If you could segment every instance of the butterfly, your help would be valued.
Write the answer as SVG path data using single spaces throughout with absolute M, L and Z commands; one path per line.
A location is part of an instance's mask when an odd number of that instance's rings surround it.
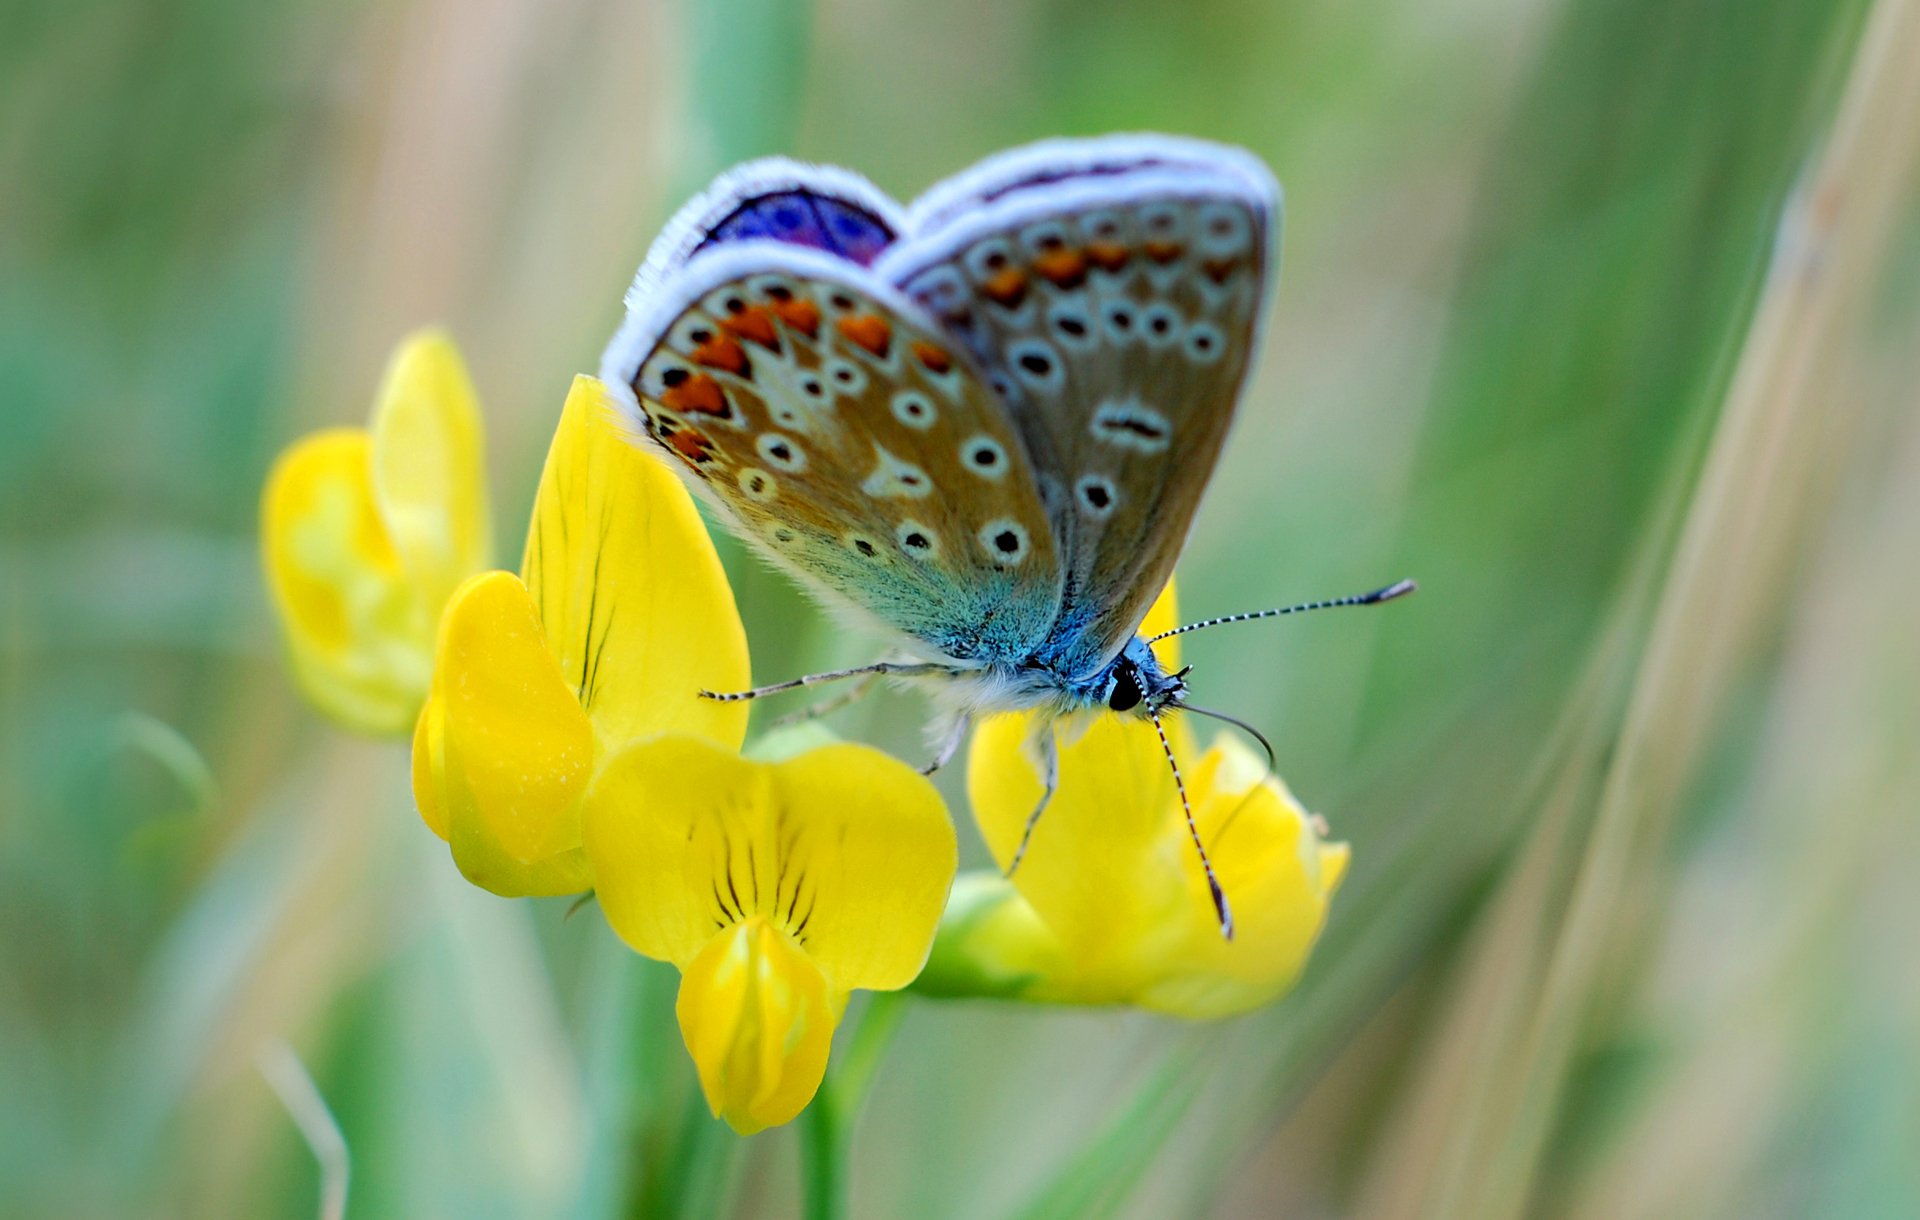
M 1261 331 L 1282 206 L 1278 183 L 1251 153 L 1199 140 L 1153 134 L 1050 140 L 993 156 L 902 206 L 853 172 L 771 157 L 732 169 L 676 215 L 650 250 L 627 297 L 628 318 L 607 349 L 601 370 L 632 430 L 676 466 L 733 529 L 826 602 L 901 644 L 907 657 L 711 697 L 742 700 L 839 679 L 887 677 L 929 684 L 950 726 L 931 770 L 951 758 L 977 714 L 1036 709 L 1048 727 L 1035 746 L 1045 791 L 1026 826 L 1028 838 L 1059 781 L 1052 723 L 1073 713 L 1103 709 L 1150 719 L 1180 780 L 1160 717 L 1188 704 L 1185 670 L 1169 673 L 1135 631 L 1171 573 L 1222 447 Z M 1411 590 L 1407 581 L 1368 594 L 1191 624 L 1180 631 L 1332 605 L 1374 604 Z M 1231 913 L 1196 830 L 1193 837 L 1223 931 L 1231 936 Z

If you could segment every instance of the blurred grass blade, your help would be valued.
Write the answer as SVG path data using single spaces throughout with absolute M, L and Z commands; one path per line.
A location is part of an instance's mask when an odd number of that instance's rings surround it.
M 1144 1177 L 1200 1091 L 1205 1075 L 1201 1053 L 1202 1041 L 1192 1037 L 1165 1055 L 1129 1101 L 1076 1152 L 1064 1161 L 1049 1183 L 1018 1213 L 1022 1220 L 1078 1220 L 1115 1214 Z
M 291 1046 L 277 1039 L 260 1048 L 257 1057 L 260 1070 L 275 1091 L 321 1167 L 320 1220 L 343 1220 L 348 1193 L 350 1162 L 344 1135 L 309 1073 Z

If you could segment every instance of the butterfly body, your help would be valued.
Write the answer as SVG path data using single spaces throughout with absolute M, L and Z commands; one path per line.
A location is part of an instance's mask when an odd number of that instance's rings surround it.
M 1242 151 L 1171 137 L 1132 136 L 1047 142 L 992 158 L 901 208 L 854 174 L 779 160 L 730 172 L 672 221 L 636 277 L 628 319 L 602 364 L 632 423 L 746 539 L 832 606 L 894 638 L 953 715 L 1010 709 L 1155 711 L 1178 704 L 1184 686 L 1133 639 L 1141 617 L 1168 578 L 1226 434 L 1259 331 L 1279 195 L 1264 167 Z

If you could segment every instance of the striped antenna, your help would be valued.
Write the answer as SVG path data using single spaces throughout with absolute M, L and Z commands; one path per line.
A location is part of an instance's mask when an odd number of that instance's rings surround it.
M 1158 634 L 1148 639 L 1146 643 L 1151 644 L 1170 637 L 1216 626 L 1269 618 L 1337 607 L 1371 605 L 1392 600 L 1414 592 L 1418 588 L 1415 581 L 1407 579 L 1368 593 L 1255 612 L 1235 614 L 1200 621 Z
M 1207 881 L 1222 935 L 1230 942 L 1234 935 L 1234 922 L 1229 903 L 1215 873 L 1197 828 L 1183 779 L 1160 717 L 1150 713 L 1174 779 L 1189 830 Z

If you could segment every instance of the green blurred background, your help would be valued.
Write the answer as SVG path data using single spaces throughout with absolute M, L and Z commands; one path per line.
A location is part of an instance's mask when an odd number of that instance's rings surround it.
M 353 1217 L 797 1215 L 794 1134 L 735 1139 L 705 1115 L 672 1020 L 673 972 L 627 954 L 598 919 L 467 889 L 411 811 L 403 746 L 348 738 L 296 701 L 256 574 L 256 496 L 275 450 L 312 427 L 362 419 L 390 344 L 420 323 L 447 323 L 468 352 L 488 415 L 499 530 L 510 557 L 570 374 L 594 368 L 634 265 L 667 212 L 725 163 L 774 150 L 855 166 L 901 197 L 999 147 L 1049 135 L 1151 127 L 1248 144 L 1288 187 L 1285 267 L 1264 356 L 1180 571 L 1189 613 L 1229 612 L 1420 577 L 1410 603 L 1195 636 L 1196 689 L 1270 732 L 1291 786 L 1354 847 L 1354 869 L 1300 990 L 1262 1015 L 1203 1027 L 1136 1015 L 912 1001 L 855 1132 L 851 1208 L 858 1217 L 1249 1216 L 1904 1217 L 1920 1206 L 1920 195 L 1920 6 L 1908 0 L 1027 0 L 795 2 L 19 0 L 0 8 L 0 1216 L 197 1217 L 313 1215 L 322 1172 L 269 1078 L 303 1062 L 346 1138 Z M 775 578 L 728 549 L 763 678 L 865 657 Z M 900 699 L 842 719 L 841 731 L 917 753 L 912 704 Z

